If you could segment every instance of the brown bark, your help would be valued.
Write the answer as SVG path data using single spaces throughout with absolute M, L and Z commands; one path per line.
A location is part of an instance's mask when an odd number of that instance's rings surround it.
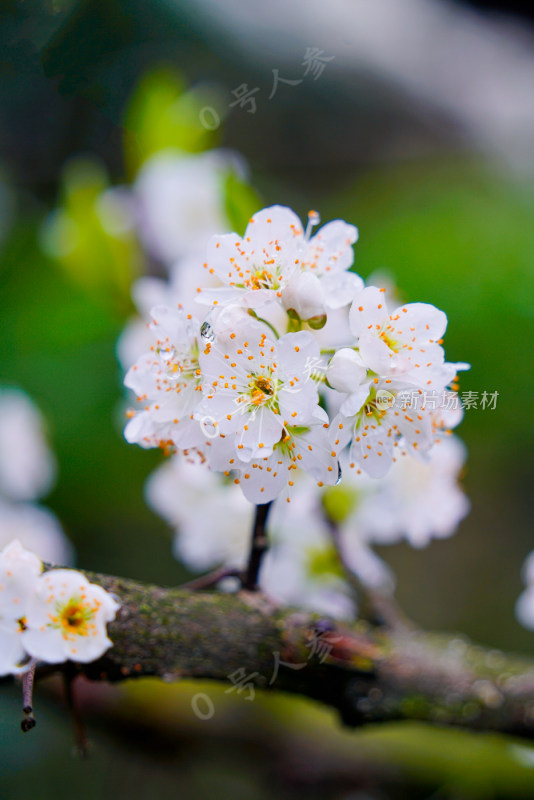
M 534 732 L 534 662 L 492 650 L 487 650 L 456 636 L 428 633 L 402 626 L 394 631 L 360 621 L 352 627 L 305 612 L 273 606 L 262 594 L 244 591 L 234 594 L 167 589 L 109 576 L 88 573 L 90 579 L 117 595 L 122 605 L 115 621 L 107 627 L 114 645 L 99 661 L 76 667 L 90 679 L 116 681 L 134 677 L 156 676 L 167 682 L 183 677 L 211 679 L 269 690 L 279 690 L 308 696 L 337 709 L 345 725 L 357 725 L 402 719 L 421 720 L 473 729 L 499 731 L 531 738 Z

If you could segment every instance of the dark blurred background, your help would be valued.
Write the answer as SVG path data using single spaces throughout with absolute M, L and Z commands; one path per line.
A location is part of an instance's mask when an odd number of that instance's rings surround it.
M 398 575 L 398 599 L 407 613 L 426 628 L 461 631 L 487 645 L 534 653 L 534 635 L 521 629 L 514 616 L 522 562 L 532 547 L 532 344 L 534 333 L 534 33 L 531 8 L 516 3 L 397 0 L 272 3 L 200 0 L 193 4 L 172 0 L 5 0 L 0 11 L 0 301 L 1 315 L 0 382 L 25 388 L 46 414 L 59 464 L 59 483 L 48 500 L 77 548 L 79 566 L 166 584 L 184 580 L 185 570 L 169 558 L 171 533 L 143 502 L 143 483 L 161 455 L 129 446 L 122 440 L 122 376 L 115 357 L 115 343 L 131 310 L 126 294 L 103 282 L 90 290 L 47 254 L 41 245 L 44 220 L 65 198 L 69 162 L 86 156 L 102 186 L 131 181 L 138 158 L 139 140 L 132 105 L 143 79 L 157 69 L 178 70 L 186 84 L 207 86 L 215 94 L 223 122 L 212 142 L 239 150 L 250 163 L 251 180 L 265 204 L 290 204 L 299 214 L 318 207 L 324 220 L 340 216 L 360 227 L 355 266 L 364 277 L 377 269 L 389 271 L 407 299 L 429 301 L 448 312 L 447 356 L 474 365 L 462 378 L 461 390 L 499 392 L 496 410 L 468 410 L 459 432 L 470 450 L 464 481 L 473 509 L 455 536 L 418 552 L 404 544 L 380 550 Z M 311 704 L 266 696 L 250 704 L 209 686 L 218 714 L 202 723 L 191 712 L 190 698 L 199 687 L 138 684 L 112 689 L 85 686 L 82 693 L 96 749 L 87 764 L 71 758 L 69 722 L 53 683 L 38 701 L 39 727 L 28 737 L 19 736 L 17 695 L 14 687 L 0 687 L 0 781 L 4 798 L 20 797 L 21 787 L 38 785 L 41 797 L 152 797 L 160 791 L 187 798 L 228 797 L 437 798 L 534 797 L 534 756 L 499 737 L 471 736 L 405 724 L 345 734 L 336 718 Z M 103 272 L 136 260 L 135 242 L 111 251 L 98 242 L 85 259 Z M 317 80 L 308 74 L 299 85 L 280 84 L 272 100 L 273 70 L 288 81 L 302 78 L 304 52 L 313 46 L 331 58 Z M 232 91 L 242 84 L 258 89 L 256 113 L 232 106 Z

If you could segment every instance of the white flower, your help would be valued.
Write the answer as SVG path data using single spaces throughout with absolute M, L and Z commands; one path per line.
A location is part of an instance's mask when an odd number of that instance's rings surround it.
M 522 626 L 530 630 L 534 630 L 534 585 L 529 584 L 519 597 L 516 603 L 515 610 L 516 617 Z
M 236 455 L 229 451 L 223 437 L 213 439 L 207 452 L 212 469 L 223 471 L 228 478 L 233 473 L 237 474 L 234 482 L 240 485 L 244 495 L 251 503 L 260 504 L 268 502 L 278 497 L 289 500 L 298 474 L 303 471 L 312 476 L 319 486 L 335 484 L 339 478 L 339 470 L 336 450 L 332 449 L 328 432 L 328 417 L 322 409 L 318 406 L 312 418 L 306 425 L 292 426 L 287 424 L 279 441 L 275 443 L 271 455 L 264 457 L 253 457 L 245 465 Z
M 253 519 L 253 507 L 244 497 L 238 486 L 209 470 L 207 464 L 189 460 L 180 454 L 173 456 L 150 476 L 146 485 L 146 495 L 149 506 L 160 515 L 175 529 L 174 553 L 190 570 L 201 571 L 218 566 L 243 569 L 248 557 Z
M 20 671 L 21 665 L 26 659 L 26 652 L 23 637 L 27 627 L 27 617 L 29 601 L 43 566 L 38 557 L 23 548 L 19 541 L 14 540 L 0 552 L 0 676 Z
M 156 307 L 153 311 L 153 321 L 150 326 L 153 334 L 153 344 L 150 351 L 142 356 L 129 370 L 124 381 L 125 385 L 136 393 L 138 403 L 144 408 L 133 415 L 126 427 L 124 435 L 128 441 L 137 443 L 144 447 L 162 446 L 193 447 L 204 442 L 199 423 L 194 420 L 193 415 L 200 397 L 200 371 L 198 363 L 198 323 L 180 309 L 174 310 L 164 307 Z
M 380 478 L 385 475 L 397 457 L 403 453 L 409 453 L 418 458 L 423 458 L 443 432 L 443 423 L 448 424 L 447 430 L 461 419 L 461 405 L 457 403 L 460 410 L 451 412 L 447 411 L 451 397 L 458 399 L 454 393 L 445 390 L 429 392 L 430 398 L 424 391 L 391 379 L 374 378 L 370 386 L 369 394 L 358 411 L 354 406 L 338 413 L 331 424 L 331 434 L 334 445 L 339 448 L 351 441 L 350 462 L 362 468 L 370 477 Z
M 256 213 L 251 219 L 243 238 L 234 233 L 215 237 L 209 242 L 207 261 L 209 267 L 225 285 L 225 289 L 202 290 L 200 299 L 207 303 L 220 304 L 239 301 L 248 308 L 258 309 L 271 302 L 279 302 L 287 309 L 294 309 L 304 321 L 325 315 L 330 299 L 334 307 L 338 307 L 339 297 L 335 282 L 323 284 L 321 280 L 348 269 L 353 261 L 352 244 L 357 240 L 357 229 L 340 220 L 328 223 L 312 238 L 303 230 L 300 220 L 290 208 L 273 206 Z M 355 282 L 362 280 L 354 275 Z M 310 274 L 304 279 L 302 274 Z
M 228 231 L 230 227 L 225 208 L 224 180 L 231 171 L 243 172 L 243 162 L 235 153 L 223 151 L 213 151 L 195 155 L 190 155 L 171 150 L 157 153 L 144 163 L 133 189 L 139 206 L 138 211 L 141 237 L 148 250 L 157 258 L 169 265 L 183 257 L 199 253 L 203 251 L 209 239 L 214 233 Z
M 352 332 L 356 338 L 360 355 L 365 365 L 376 374 L 383 377 L 401 377 L 406 381 L 423 388 L 442 388 L 451 382 L 458 370 L 469 368 L 464 364 L 445 364 L 444 353 L 441 343 L 447 324 L 446 314 L 428 303 L 414 303 L 404 305 L 389 313 L 385 300 L 384 291 L 369 285 L 354 299 L 350 312 L 350 324 Z
M 256 323 L 249 323 L 218 337 L 212 344 L 208 342 L 199 357 L 203 384 L 203 399 L 196 412 L 196 418 L 200 420 L 208 436 L 210 431 L 228 438 L 228 451 L 247 463 L 254 457 L 269 457 L 273 452 L 274 446 L 282 440 L 286 428 L 305 425 L 312 420 L 319 400 L 315 384 L 311 377 L 310 365 L 319 359 L 319 350 L 312 333 L 303 331 L 287 334 L 277 341 L 268 337 L 263 326 Z
M 33 500 L 47 493 L 54 480 L 56 469 L 55 459 L 46 442 L 43 432 L 43 421 L 40 413 L 25 393 L 15 389 L 2 389 L 0 393 L 0 493 L 11 500 Z
M 91 583 L 80 573 L 71 570 L 55 569 L 43 574 L 41 560 L 15 540 L 0 553 L 0 674 L 17 673 L 27 668 L 31 657 L 50 663 L 59 663 L 68 659 L 83 662 L 95 660 L 112 645 L 106 634 L 106 623 L 113 619 L 119 605 L 104 589 Z
M 0 548 L 4 547 L 10 542 L 16 539 L 26 548 L 39 556 L 43 561 L 64 566 L 72 564 L 74 559 L 73 548 L 64 533 L 59 522 L 53 513 L 48 509 L 30 504 L 16 504 L 0 502 Z
M 28 601 L 27 618 L 27 629 L 24 633 L 24 647 L 30 656 L 52 664 L 70 660 L 85 663 L 98 659 L 112 644 L 107 635 L 106 624 L 114 619 L 119 606 L 112 596 L 101 587 L 89 582 L 84 575 L 73 570 L 56 569 L 43 574 L 36 581 L 32 595 Z

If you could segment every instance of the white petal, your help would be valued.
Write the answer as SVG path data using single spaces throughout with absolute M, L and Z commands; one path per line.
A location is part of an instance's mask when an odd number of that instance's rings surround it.
M 359 337 L 359 348 L 362 360 L 371 370 L 381 376 L 395 376 L 400 375 L 408 371 L 412 366 L 409 360 L 404 357 L 404 351 L 400 354 L 395 353 L 385 342 L 375 336 L 365 333 Z
M 415 337 L 418 342 L 435 342 L 443 337 L 447 326 L 447 317 L 445 313 L 431 304 L 421 303 L 410 303 L 396 309 L 391 315 L 391 324 L 394 331 L 393 336 L 397 335 L 402 338 Z
M 321 283 L 324 295 L 325 303 L 328 309 L 337 309 L 349 305 L 353 300 L 364 288 L 364 281 L 360 276 L 353 272 L 347 271 L 328 273 L 321 278 Z
M 288 207 L 275 205 L 256 212 L 252 217 L 247 227 L 244 238 L 245 242 L 249 239 L 252 247 L 260 247 L 266 242 L 291 240 L 303 236 L 303 230 L 301 222 L 297 215 Z
M 316 317 L 322 317 L 326 312 L 323 289 L 321 283 L 316 275 L 309 272 L 300 272 L 291 278 L 287 286 L 282 293 L 282 303 L 287 310 L 294 309 L 302 320 L 307 320 Z
M 306 258 L 306 267 L 314 270 L 319 274 L 326 274 L 330 272 L 337 272 L 348 269 L 352 265 L 354 258 L 354 253 L 352 246 L 358 239 L 358 230 L 353 226 L 341 220 L 333 220 L 322 227 L 310 241 Z
M 355 297 L 351 307 L 349 317 L 351 330 L 354 335 L 359 337 L 364 333 L 374 332 L 380 329 L 383 322 L 387 317 L 387 309 L 385 304 L 384 293 L 379 289 L 372 286 L 367 287 Z

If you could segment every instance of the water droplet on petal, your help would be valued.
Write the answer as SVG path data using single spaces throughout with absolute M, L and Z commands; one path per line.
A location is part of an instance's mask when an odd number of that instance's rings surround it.
M 201 326 L 200 333 L 203 340 L 212 343 L 215 339 L 215 333 L 210 323 L 206 321 L 204 321 Z
M 204 416 L 200 421 L 200 427 L 203 433 L 206 437 L 210 439 L 218 437 L 219 433 L 218 424 L 214 417 L 208 416 Z
M 174 347 L 170 346 L 165 348 L 161 348 L 159 351 L 159 359 L 162 367 L 167 368 L 173 361 L 176 357 L 176 351 Z

